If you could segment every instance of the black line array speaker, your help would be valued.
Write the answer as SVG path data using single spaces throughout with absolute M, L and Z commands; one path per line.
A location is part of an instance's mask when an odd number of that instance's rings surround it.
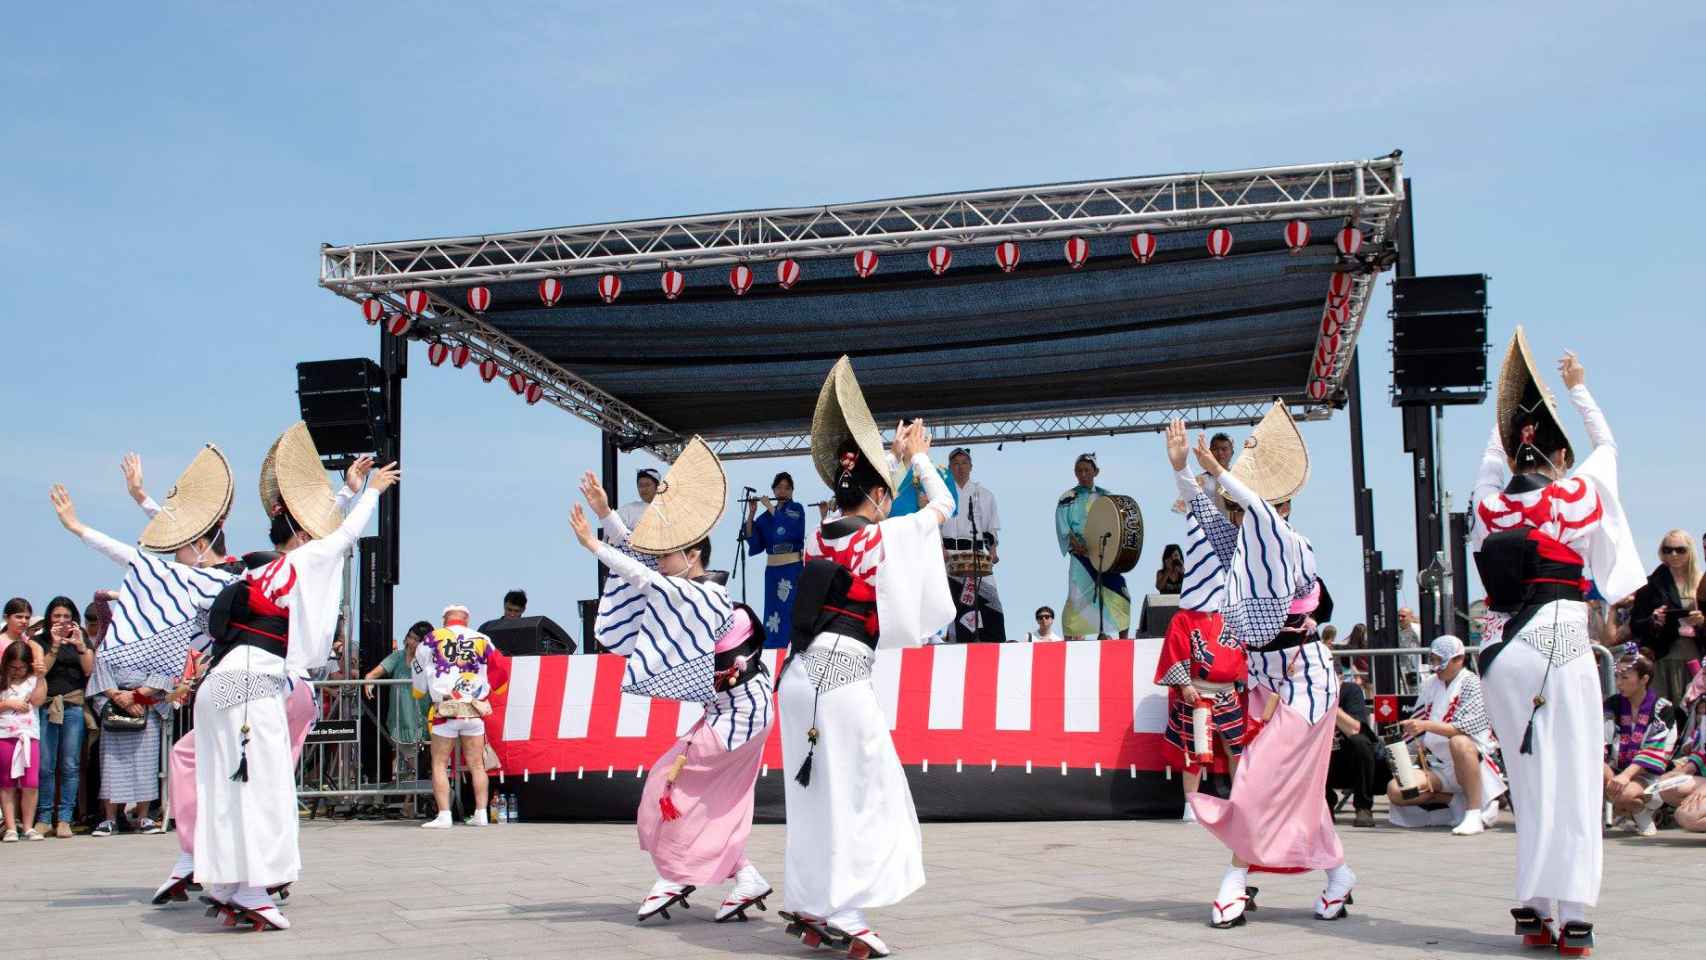
M 365 358 L 305 362 L 297 364 L 299 409 L 322 456 L 339 459 L 376 451 L 387 430 L 383 372 L 379 365 Z
M 1393 326 L 1394 388 L 1396 401 L 1477 403 L 1485 396 L 1487 369 L 1487 276 L 1480 274 L 1400 278 L 1393 282 L 1392 322 Z

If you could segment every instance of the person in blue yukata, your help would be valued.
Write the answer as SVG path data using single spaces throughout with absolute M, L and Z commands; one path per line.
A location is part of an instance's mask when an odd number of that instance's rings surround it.
M 771 489 L 775 499 L 765 498 L 749 503 L 745 530 L 749 555 L 766 554 L 764 621 L 767 648 L 788 647 L 795 590 L 803 567 L 802 552 L 805 534 L 806 514 L 804 507 L 793 499 L 794 481 L 788 472 L 780 472 L 774 477 Z M 757 511 L 761 501 L 765 509 L 762 514 Z

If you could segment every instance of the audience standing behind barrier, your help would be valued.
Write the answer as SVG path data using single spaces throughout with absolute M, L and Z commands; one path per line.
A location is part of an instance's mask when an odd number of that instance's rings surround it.
M 45 698 L 38 715 L 41 758 L 38 806 L 34 818 L 44 832 L 51 829 L 56 837 L 69 838 L 80 779 L 80 766 L 86 730 L 83 708 L 85 686 L 94 667 L 95 650 L 78 621 L 77 605 L 67 597 L 57 596 L 46 607 L 46 622 L 36 640 L 46 659 Z
M 37 800 L 40 761 L 38 709 L 45 699 L 46 682 L 35 669 L 35 657 L 27 642 L 13 641 L 0 654 L 0 806 L 4 819 L 4 830 L 0 842 L 44 839 L 31 822 Z
M 1691 677 L 1690 666 L 1697 663 L 1702 651 L 1699 635 L 1706 632 L 1706 619 L 1699 602 L 1701 576 L 1691 537 L 1680 528 L 1665 534 L 1659 545 L 1660 564 L 1649 577 L 1646 585 L 1636 592 L 1631 615 L 1632 633 L 1654 663 L 1654 688 L 1660 696 L 1673 703 L 1679 703 Z

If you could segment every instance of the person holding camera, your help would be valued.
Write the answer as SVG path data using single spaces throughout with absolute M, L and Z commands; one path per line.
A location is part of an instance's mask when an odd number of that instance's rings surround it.
M 80 778 L 80 761 L 86 728 L 83 714 L 84 688 L 95 665 L 95 649 L 79 625 L 76 604 L 66 596 L 55 597 L 47 606 L 47 620 L 37 645 L 45 649 L 45 698 L 38 717 L 41 755 L 40 788 L 35 819 L 44 831 L 51 826 L 54 837 L 71 838 L 71 826 Z

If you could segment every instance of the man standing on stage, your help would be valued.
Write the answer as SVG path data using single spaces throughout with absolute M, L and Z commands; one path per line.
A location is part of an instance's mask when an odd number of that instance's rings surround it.
M 972 462 L 969 449 L 962 447 L 954 450 L 949 459 L 949 466 L 960 493 L 959 511 L 942 526 L 943 544 L 948 563 L 949 585 L 956 603 L 956 619 L 953 629 L 953 641 L 958 642 L 1005 642 L 1004 616 L 991 569 L 998 560 L 997 549 L 1000 520 L 994 495 L 985 487 L 971 480 Z
M 1087 636 L 1126 636 L 1130 619 L 1130 596 L 1122 575 L 1097 572 L 1091 564 L 1089 548 L 1083 534 L 1090 504 L 1095 497 L 1109 493 L 1095 484 L 1099 469 L 1093 453 L 1079 455 L 1073 466 L 1077 484 L 1064 493 L 1057 502 L 1055 522 L 1060 551 L 1069 558 L 1069 593 L 1063 609 L 1063 631 L 1068 640 L 1083 639 Z
M 635 484 L 640 499 L 624 505 L 617 511 L 627 528 L 633 530 L 658 491 L 660 475 L 655 468 L 643 468 L 637 472 Z
M 790 473 L 783 471 L 775 476 L 771 489 L 775 499 L 761 498 L 765 511 L 759 515 L 760 500 L 749 501 L 745 528 L 748 555 L 766 555 L 764 618 L 765 648 L 783 648 L 789 645 L 794 595 L 803 565 L 802 551 L 805 535 L 806 515 L 804 507 L 793 499 L 794 483 Z

